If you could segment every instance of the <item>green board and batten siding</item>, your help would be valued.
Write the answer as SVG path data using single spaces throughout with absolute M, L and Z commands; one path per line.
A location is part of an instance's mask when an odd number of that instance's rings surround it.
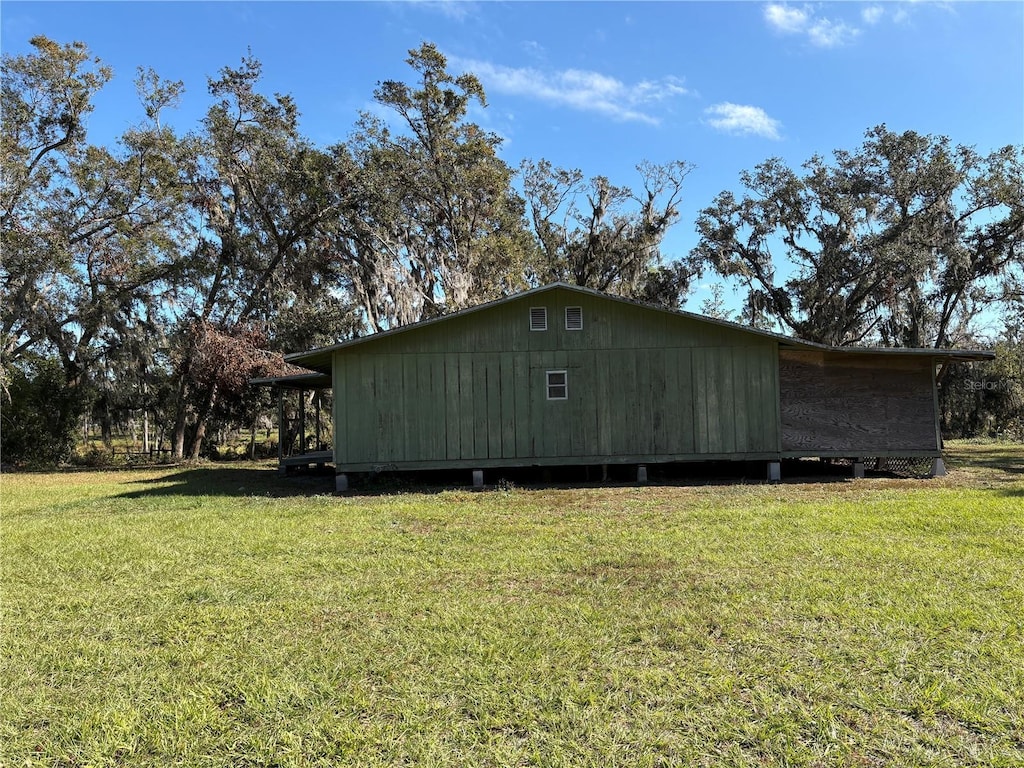
M 712 458 L 770 458 L 780 451 L 777 341 L 723 326 L 564 289 L 557 289 L 502 302 L 484 309 L 333 351 L 335 460 L 340 472 L 387 468 L 486 467 L 532 464 L 575 464 L 682 460 Z M 547 371 L 567 372 L 567 399 L 547 399 Z M 582 307 L 583 330 L 565 329 L 565 306 Z M 548 330 L 530 331 L 530 308 L 546 307 Z

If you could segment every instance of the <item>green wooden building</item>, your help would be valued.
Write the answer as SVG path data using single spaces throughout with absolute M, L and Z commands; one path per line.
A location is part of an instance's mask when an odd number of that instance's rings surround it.
M 639 466 L 642 479 L 647 464 L 722 459 L 767 461 L 769 477 L 778 477 L 779 460 L 790 457 L 935 457 L 941 470 L 935 369 L 952 360 L 986 360 L 992 353 L 963 350 L 832 348 L 687 313 L 656 308 L 574 286 L 556 283 L 440 318 L 285 357 L 287 361 L 330 377 L 333 394 L 333 460 L 343 489 L 351 472 L 463 468 L 474 471 L 474 482 L 482 482 L 483 470 L 515 466 L 632 464 Z

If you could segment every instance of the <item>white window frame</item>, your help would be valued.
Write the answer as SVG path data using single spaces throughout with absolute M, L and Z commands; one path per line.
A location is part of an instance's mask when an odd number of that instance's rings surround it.
M 581 306 L 565 306 L 565 329 L 568 331 L 581 331 L 583 328 L 583 312 Z M 570 327 L 569 320 L 569 314 L 570 310 L 578 310 L 579 314 L 579 327 Z
M 548 331 L 547 312 L 547 306 L 540 306 L 538 307 L 530 307 L 529 320 L 530 332 L 539 331 Z M 539 310 L 543 312 L 543 327 L 534 327 L 534 312 Z
M 568 399 L 568 378 L 566 369 L 546 370 L 545 381 L 546 399 L 550 401 L 560 401 Z M 551 384 L 551 376 L 560 374 L 563 378 L 561 384 Z M 552 396 L 551 391 L 553 387 L 558 387 L 562 388 L 563 392 L 562 396 Z

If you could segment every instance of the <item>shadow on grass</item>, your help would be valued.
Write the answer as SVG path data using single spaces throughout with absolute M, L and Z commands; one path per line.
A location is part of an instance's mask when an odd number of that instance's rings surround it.
M 1024 445 L 1008 443 L 980 444 L 960 443 L 947 446 L 946 453 L 952 466 L 956 468 L 969 468 L 973 467 L 999 471 L 1015 475 L 1024 475 Z
M 149 498 L 171 496 L 203 496 L 244 497 L 259 496 L 279 498 L 314 496 L 334 492 L 334 471 L 302 473 L 281 477 L 274 468 L 230 467 L 197 467 L 183 470 L 157 478 L 131 481 L 130 485 L 148 486 L 120 494 L 120 498 Z
M 131 485 L 150 486 L 120 494 L 124 498 L 148 498 L 166 496 L 270 497 L 275 498 L 304 497 L 333 493 L 335 487 L 333 469 L 303 472 L 282 476 L 273 468 L 204 466 L 189 468 L 154 479 L 133 481 Z M 552 489 L 637 487 L 637 467 L 633 464 L 610 465 L 603 470 L 600 466 L 509 467 L 484 469 L 484 490 L 519 488 L 529 490 Z M 472 472 L 466 469 L 349 473 L 350 495 L 379 496 L 402 494 L 435 494 L 453 490 L 472 490 Z M 648 465 L 649 484 L 653 486 L 714 487 L 765 484 L 765 462 L 731 462 L 713 461 L 655 465 Z M 849 468 L 815 462 L 784 462 L 781 485 L 848 483 L 851 479 Z M 889 473 L 868 473 L 877 477 L 887 477 Z
M 119 494 L 121 498 L 151 498 L 176 496 L 263 497 L 279 498 L 306 497 L 334 493 L 335 486 L 333 469 L 302 472 L 282 476 L 273 468 L 203 466 L 187 468 L 162 476 L 130 481 L 129 485 L 139 488 Z M 611 487 L 636 486 L 636 465 L 613 465 L 603 474 L 600 467 L 572 466 L 488 469 L 484 471 L 485 489 L 517 488 L 530 489 Z M 451 490 L 471 490 L 472 473 L 468 470 L 418 471 L 350 474 L 350 494 L 367 496 L 379 496 L 410 493 L 433 494 Z M 765 482 L 763 467 L 745 466 L 743 462 L 708 462 L 674 465 L 650 465 L 648 469 L 652 486 L 719 486 L 761 484 Z M 817 483 L 843 483 L 849 481 L 849 476 L 837 473 L 835 467 L 808 472 L 805 466 L 799 474 L 783 474 L 783 484 L 812 482 Z
M 176 496 L 265 497 L 276 498 L 307 497 L 335 493 L 333 468 L 280 476 L 274 466 L 261 467 L 229 465 L 211 466 L 187 467 L 158 478 L 142 479 L 129 483 L 139 487 L 119 495 L 123 498 L 147 498 Z M 600 466 L 521 467 L 484 470 L 485 489 L 558 489 L 636 486 L 636 464 L 609 465 L 605 473 Z M 400 494 L 433 494 L 451 490 L 470 490 L 473 479 L 469 469 L 350 474 L 350 494 L 365 496 L 380 496 Z M 765 483 L 765 462 L 719 462 L 711 461 L 647 466 L 651 486 L 710 486 L 759 485 Z M 990 482 L 1014 484 L 1024 472 L 1024 450 L 1019 446 L 991 446 L 959 445 L 949 451 L 954 467 L 982 470 Z M 852 468 L 838 464 L 809 460 L 788 460 L 783 462 L 781 485 L 824 484 L 842 485 L 851 482 Z M 897 474 L 869 470 L 867 478 L 900 480 Z M 1024 496 L 1024 489 L 1000 488 L 999 493 L 1015 497 Z

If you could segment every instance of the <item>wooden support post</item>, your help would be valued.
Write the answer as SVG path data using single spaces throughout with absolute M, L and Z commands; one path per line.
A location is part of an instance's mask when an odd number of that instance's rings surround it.
M 933 460 L 930 472 L 930 477 L 941 477 L 946 475 L 947 471 L 945 467 L 944 460 L 940 457 L 933 458 Z
M 347 492 L 349 489 L 349 482 L 347 474 L 343 473 L 336 474 L 336 492 Z
M 861 479 L 865 477 L 865 466 L 863 461 L 859 459 L 856 459 L 853 464 L 853 477 L 856 479 Z
M 608 480 L 608 464 L 606 463 L 601 465 L 601 482 L 605 484 Z
M 781 478 L 781 462 L 777 461 L 769 461 L 767 467 L 767 478 L 769 482 L 779 482 Z
M 316 390 L 316 393 L 314 401 L 316 418 L 315 417 L 316 432 L 314 450 L 319 451 L 321 443 L 320 434 L 321 436 L 321 419 L 322 397 L 322 390 Z
M 277 387 L 278 401 L 278 451 L 279 467 L 283 469 L 285 427 L 284 422 L 283 387 Z
M 484 483 L 482 470 L 473 470 L 472 475 L 473 488 L 483 488 Z
M 648 482 L 648 476 L 647 469 L 646 465 L 638 465 L 637 470 L 637 483 L 640 485 L 646 485 Z
M 301 388 L 298 390 L 299 406 L 299 414 L 300 438 L 299 455 L 307 453 L 306 444 L 306 430 L 305 407 L 305 390 Z

